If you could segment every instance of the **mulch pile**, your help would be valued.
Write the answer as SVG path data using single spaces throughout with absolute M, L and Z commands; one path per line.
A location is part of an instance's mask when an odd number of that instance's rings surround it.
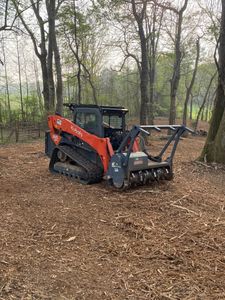
M 96 185 L 84 186 L 61 176 L 51 175 L 48 170 L 48 160 L 45 156 L 42 142 L 4 146 L 0 148 L 0 264 L 0 299 L 122 299 L 158 299 L 162 300 L 173 299 L 225 299 L 225 167 L 195 162 L 204 144 L 204 137 L 193 137 L 183 140 L 179 146 L 175 161 L 175 177 L 173 181 L 131 189 L 125 192 L 118 192 L 107 186 L 105 182 Z M 153 150 L 160 148 L 160 141 L 156 141 L 156 145 L 152 146 Z

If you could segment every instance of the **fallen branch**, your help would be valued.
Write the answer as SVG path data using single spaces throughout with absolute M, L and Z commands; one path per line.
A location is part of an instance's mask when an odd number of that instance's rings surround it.
M 173 201 L 170 203 L 171 205 L 176 203 L 182 200 L 187 198 L 189 195 L 188 193 L 187 195 L 185 195 L 178 199 L 174 201 Z
M 195 161 L 196 164 L 199 164 L 205 167 L 209 168 L 213 168 L 213 167 L 207 164 L 200 161 Z
M 196 215 L 199 215 L 199 213 L 196 213 L 196 212 L 185 207 L 173 204 L 171 204 L 171 206 L 181 209 L 187 211 Z

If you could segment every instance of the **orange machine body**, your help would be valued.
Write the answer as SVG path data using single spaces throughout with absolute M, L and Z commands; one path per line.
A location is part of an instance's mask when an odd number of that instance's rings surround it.
M 105 174 L 107 172 L 110 159 L 114 153 L 111 143 L 109 138 L 101 138 L 95 135 L 89 133 L 71 121 L 58 115 L 52 115 L 48 117 L 48 125 L 50 130 L 50 134 L 51 138 L 55 145 L 59 145 L 62 138 L 61 135 L 62 132 L 65 132 L 73 136 L 75 136 L 92 147 L 98 154 L 101 160 Z M 133 152 L 139 151 L 139 145 L 136 139 L 133 148 Z
M 89 133 L 71 121 L 67 119 L 57 115 L 53 115 L 48 117 L 48 124 L 50 131 L 50 135 L 53 142 L 57 145 L 59 144 L 62 138 L 61 135 L 62 131 L 72 135 L 73 136 L 75 136 L 92 147 L 98 154 L 102 162 L 104 173 L 107 171 L 110 158 L 114 153 L 112 146 L 110 142 L 109 138 L 101 138 Z

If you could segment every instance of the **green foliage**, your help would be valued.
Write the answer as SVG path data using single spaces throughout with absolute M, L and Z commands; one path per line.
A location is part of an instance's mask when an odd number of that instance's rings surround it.
M 10 95 L 10 102 L 11 110 L 9 111 L 7 103 L 5 99 L 5 95 L 0 95 L 0 123 L 3 124 L 16 121 L 22 121 L 22 116 L 21 112 L 20 99 L 18 95 L 14 94 Z M 28 97 L 24 97 L 23 99 L 25 119 L 27 121 L 37 122 L 43 119 L 43 112 L 41 108 L 40 107 L 40 102 L 35 93 L 32 93 L 32 95 Z
M 211 41 L 212 40 L 216 37 L 217 38 L 219 37 L 220 27 L 219 29 L 219 24 L 216 24 L 214 23 L 210 25 L 210 27 L 209 25 L 207 29 L 209 37 L 211 37 Z
M 83 38 L 88 34 L 91 29 L 91 25 L 87 23 L 87 20 L 85 15 L 78 11 L 74 11 L 75 8 L 71 6 L 64 6 L 59 16 L 60 24 L 59 29 L 60 27 L 61 33 L 63 33 L 65 29 L 71 36 L 74 35 L 75 27 L 74 21 L 75 23 L 76 21 L 76 32 L 78 39 L 82 39 Z M 62 28 L 62 23 L 63 25 L 64 28 Z
M 170 99 L 170 80 L 172 72 L 173 63 L 174 57 L 174 55 L 170 53 L 161 53 L 159 56 L 157 64 L 156 82 L 155 91 L 155 101 L 154 106 L 155 112 L 155 116 L 159 116 L 168 117 L 169 113 Z

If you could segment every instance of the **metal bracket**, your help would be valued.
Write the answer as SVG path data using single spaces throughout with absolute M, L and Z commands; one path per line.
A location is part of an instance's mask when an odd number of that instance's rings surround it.
M 187 131 L 191 133 L 194 133 L 194 131 L 187 127 L 183 125 L 134 125 L 122 142 L 120 146 L 117 150 L 116 153 L 120 153 L 122 154 L 124 148 L 128 145 L 128 148 L 126 152 L 127 154 L 125 158 L 124 156 L 124 166 L 127 166 L 132 149 L 136 138 L 141 132 L 147 135 L 151 135 L 150 134 L 146 129 L 151 130 L 155 130 L 159 132 L 163 129 L 169 129 L 173 131 L 174 132 L 170 138 L 168 140 L 160 152 L 159 155 L 155 156 L 151 156 L 150 154 L 146 152 L 150 160 L 160 162 L 162 161 L 162 157 L 172 142 L 174 142 L 171 152 L 169 156 L 166 160 L 167 161 L 172 165 L 172 163 L 177 146 L 181 136 L 182 136 L 185 131 Z M 129 146 L 128 144 L 129 141 Z

